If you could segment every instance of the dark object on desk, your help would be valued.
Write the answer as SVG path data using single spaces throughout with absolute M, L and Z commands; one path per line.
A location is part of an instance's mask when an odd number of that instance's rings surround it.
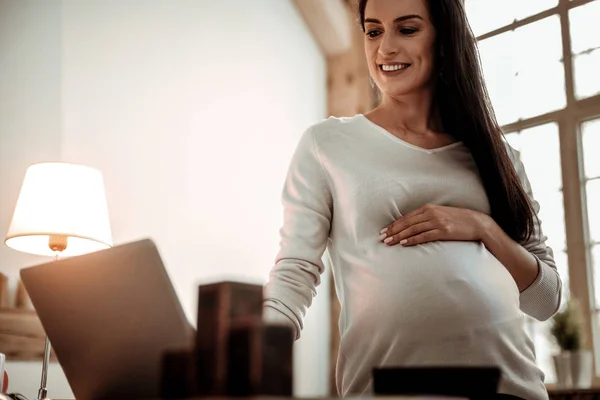
M 196 344 L 196 385 L 198 390 L 197 395 L 204 396 L 215 396 L 224 395 L 227 369 L 227 344 L 230 326 L 235 321 L 260 321 L 262 317 L 263 289 L 261 285 L 256 285 L 233 282 L 222 282 L 208 285 L 200 285 L 199 290 L 197 327 Z
M 462 397 L 466 397 L 470 399 L 493 399 L 497 391 L 502 372 L 498 368 L 490 367 L 424 367 L 400 368 L 377 368 L 373 370 L 373 386 L 375 395 L 436 395 Z
M 185 399 L 190 397 L 197 391 L 194 385 L 196 380 L 195 373 L 195 362 L 193 349 L 183 349 L 181 350 L 169 351 L 163 356 L 161 380 L 160 394 L 162 399 Z
M 550 400 L 600 400 L 600 387 L 595 389 L 557 389 L 549 390 L 549 396 Z
M 268 325 L 256 320 L 256 322 L 244 322 L 233 325 L 230 330 L 228 346 L 228 368 L 226 388 L 226 395 L 234 396 L 276 395 L 281 396 L 292 396 L 293 352 L 294 335 L 291 328 L 281 325 Z

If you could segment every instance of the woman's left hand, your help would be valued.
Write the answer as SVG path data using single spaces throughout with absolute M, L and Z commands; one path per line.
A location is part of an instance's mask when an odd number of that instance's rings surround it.
M 491 219 L 488 215 L 477 211 L 467 209 L 433 205 L 426 205 L 401 217 L 382 230 L 380 240 L 390 246 L 395 245 L 399 243 L 404 246 L 411 246 L 423 243 L 442 240 L 453 241 L 481 241 L 485 230 Z

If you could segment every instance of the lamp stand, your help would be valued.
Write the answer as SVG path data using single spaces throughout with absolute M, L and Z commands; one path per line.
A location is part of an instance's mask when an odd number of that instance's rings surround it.
M 40 387 L 37 399 L 40 400 L 47 400 L 47 387 L 46 389 L 47 377 L 48 368 L 50 357 L 50 353 L 51 345 L 48 337 L 46 334 L 45 342 L 45 346 L 43 363 L 42 370 L 42 375 Z
M 37 400 L 48 400 L 47 395 L 47 377 L 51 351 L 51 344 L 48 335 L 46 335 L 45 340 L 44 358 L 43 360 L 41 381 L 38 393 Z M 49 235 L 49 247 L 55 254 L 55 262 L 60 258 L 60 253 L 67 248 L 68 240 L 66 235 Z

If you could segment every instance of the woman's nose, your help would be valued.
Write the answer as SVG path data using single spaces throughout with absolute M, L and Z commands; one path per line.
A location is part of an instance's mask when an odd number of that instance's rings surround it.
M 394 43 L 393 36 L 388 34 L 383 34 L 382 41 L 381 39 L 379 50 L 380 54 L 385 56 L 394 55 L 398 52 L 398 48 L 396 43 Z

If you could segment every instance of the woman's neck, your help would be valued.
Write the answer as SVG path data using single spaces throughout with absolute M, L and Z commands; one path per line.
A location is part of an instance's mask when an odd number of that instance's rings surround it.
M 444 129 L 440 128 L 439 117 L 436 112 L 432 108 L 432 94 L 428 91 L 424 91 L 420 93 L 396 97 L 384 96 L 380 105 L 374 110 L 370 114 L 384 125 L 415 133 L 440 132 Z

